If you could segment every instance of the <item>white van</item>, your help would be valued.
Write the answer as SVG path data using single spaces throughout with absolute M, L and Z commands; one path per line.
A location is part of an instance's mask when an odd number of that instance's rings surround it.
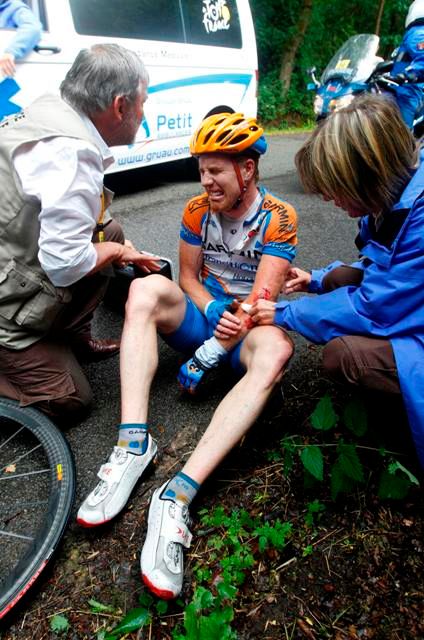
M 0 118 L 19 110 L 44 92 L 58 90 L 59 85 L 80 49 L 102 42 L 114 42 L 137 51 L 149 70 L 150 82 L 144 118 L 134 145 L 114 148 L 115 163 L 108 172 L 115 172 L 189 157 L 188 141 L 196 126 L 209 110 L 218 106 L 227 106 L 251 116 L 255 116 L 257 103 L 257 56 L 254 29 L 248 0 L 26 0 L 43 25 L 43 37 L 36 49 L 18 64 L 15 78 L 0 81 Z M 0 44 L 3 47 L 12 34 L 9 30 L 0 30 Z

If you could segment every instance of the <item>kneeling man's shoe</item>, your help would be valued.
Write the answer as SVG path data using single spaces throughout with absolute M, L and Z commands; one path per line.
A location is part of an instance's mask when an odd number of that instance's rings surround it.
M 120 339 L 103 339 L 87 338 L 86 340 L 82 340 L 75 344 L 74 351 L 78 359 L 83 362 L 97 362 L 111 357 L 119 353 L 120 347 Z
M 84 527 L 94 527 L 106 523 L 116 516 L 123 508 L 127 502 L 134 487 L 140 477 L 155 457 L 157 452 L 157 444 L 151 436 L 147 433 L 148 442 L 147 449 L 144 454 L 138 455 L 132 453 L 121 447 L 115 446 L 113 451 L 107 463 L 101 466 L 98 475 L 100 481 L 95 488 L 87 497 L 82 504 L 77 515 L 77 522 Z

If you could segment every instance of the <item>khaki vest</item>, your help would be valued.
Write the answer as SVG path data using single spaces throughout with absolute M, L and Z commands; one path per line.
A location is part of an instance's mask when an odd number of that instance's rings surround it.
M 0 124 L 0 191 L 1 195 L 0 212 L 0 345 L 13 349 L 22 349 L 41 339 L 49 330 L 53 322 L 71 299 L 71 294 L 68 288 L 55 287 L 44 273 L 37 257 L 40 228 L 38 217 L 41 202 L 24 194 L 12 162 L 14 152 L 20 145 L 59 136 L 81 139 L 98 146 L 78 114 L 60 98 L 53 95 L 44 95 L 22 112 L 9 117 Z

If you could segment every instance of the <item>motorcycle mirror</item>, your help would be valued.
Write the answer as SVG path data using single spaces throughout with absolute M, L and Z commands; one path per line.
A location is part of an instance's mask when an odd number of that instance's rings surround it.
M 316 67 L 314 66 L 312 67 L 311 67 L 307 69 L 306 68 L 306 73 L 309 75 L 311 75 L 315 73 L 316 69 Z
M 375 67 L 375 72 L 382 73 L 387 73 L 391 71 L 394 65 L 394 64 L 393 60 L 389 60 L 387 61 L 383 61 L 377 64 L 376 69 Z

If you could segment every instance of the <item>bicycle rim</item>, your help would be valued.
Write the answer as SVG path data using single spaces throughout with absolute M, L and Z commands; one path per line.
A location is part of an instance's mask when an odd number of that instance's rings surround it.
M 57 428 L 46 416 L 31 408 L 21 408 L 16 401 L 0 398 L 0 619 L 4 617 L 19 601 L 35 581 L 49 561 L 63 533 L 69 517 L 73 502 L 75 487 L 75 473 L 73 459 L 66 440 Z

